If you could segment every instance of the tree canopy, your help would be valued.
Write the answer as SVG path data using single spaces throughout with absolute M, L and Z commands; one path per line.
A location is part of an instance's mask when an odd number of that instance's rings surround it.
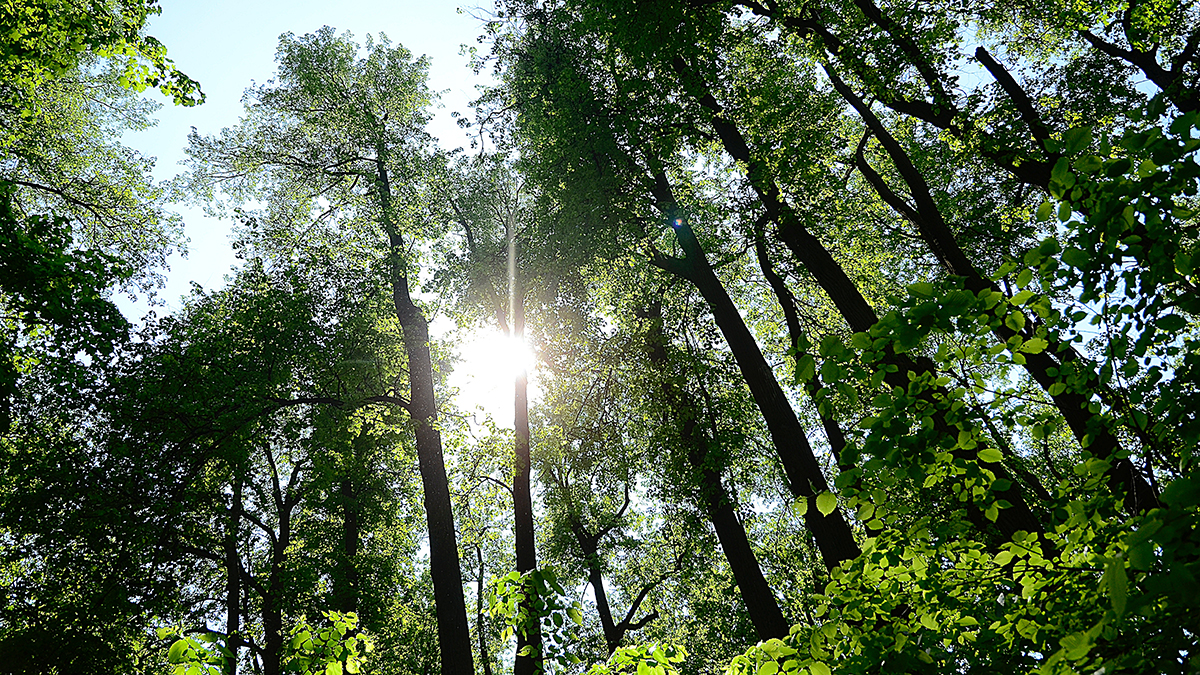
M 217 134 L 188 136 L 186 171 L 164 186 L 118 135 L 148 125 L 154 107 L 136 94 L 151 85 L 186 106 L 204 98 L 143 29 L 157 2 L 33 2 L 1 6 L 0 310 L 5 324 L 0 380 L 0 672 L 111 673 L 635 673 L 1193 673 L 1199 612 L 1200 430 L 1200 10 L 1194 2 L 937 4 L 896 1 L 499 0 L 484 21 L 473 67 L 495 73 L 468 120 L 480 143 L 469 153 L 440 147 L 425 129 L 437 99 L 428 82 L 429 63 L 380 33 L 359 39 L 331 28 L 279 37 L 274 78 L 246 89 L 242 119 Z M 183 233 L 168 200 L 184 195 L 231 222 L 240 265 L 219 289 L 195 288 L 177 311 L 131 323 L 111 302 L 114 292 L 154 289 Z M 467 409 L 451 375 L 465 368 L 448 325 L 479 342 L 517 346 L 485 358 L 511 362 L 532 347 L 537 365 L 511 369 L 511 420 Z

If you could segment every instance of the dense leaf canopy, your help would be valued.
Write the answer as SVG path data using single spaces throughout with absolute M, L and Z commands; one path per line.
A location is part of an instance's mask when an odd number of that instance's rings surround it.
M 984 6 L 868 0 L 500 0 L 487 18 L 473 67 L 496 74 L 476 103 L 477 155 L 442 150 L 425 130 L 437 98 L 427 83 L 429 64 L 381 34 L 359 41 L 332 28 L 279 38 L 276 77 L 246 90 L 242 120 L 214 136 L 190 135 L 186 172 L 165 186 L 149 179 L 150 163 L 117 141 L 122 130 L 146 127 L 153 108 L 134 93 L 152 85 L 187 106 L 203 97 L 143 29 L 156 1 L 37 2 L 0 5 L 0 318 L 4 325 L 0 387 L 0 672 L 115 673 L 630 673 L 1192 673 L 1200 618 L 1200 486 L 1196 449 L 1200 434 L 1200 8 L 1194 2 L 1011 2 Z M 110 300 L 118 290 L 152 289 L 182 231 L 166 200 L 183 194 L 232 222 L 239 267 L 220 290 L 194 289 L 178 311 L 130 324 Z M 532 344 L 538 365 L 511 374 L 512 420 L 463 409 L 451 373 L 477 366 L 454 355 L 461 336 L 486 345 Z

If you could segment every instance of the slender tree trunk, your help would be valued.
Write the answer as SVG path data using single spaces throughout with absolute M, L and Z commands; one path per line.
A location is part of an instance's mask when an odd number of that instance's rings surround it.
M 359 595 L 358 571 L 356 565 L 360 541 L 360 503 L 351 478 L 347 476 L 340 483 L 339 488 L 343 512 L 342 535 L 342 549 L 339 563 L 340 571 L 335 581 L 334 598 L 335 605 L 340 612 L 357 612 Z
M 487 642 L 486 617 L 484 610 L 485 567 L 481 548 L 477 543 L 475 547 L 477 555 L 478 573 L 476 581 L 477 585 L 476 601 L 477 627 L 480 657 L 484 675 L 492 675 L 491 661 L 488 655 Z
M 815 506 L 815 498 L 828 488 L 823 472 L 792 407 L 744 320 L 713 271 L 689 224 L 682 217 L 673 221 L 676 237 L 686 256 L 682 259 L 656 259 L 659 266 L 691 281 L 705 299 L 765 420 L 774 445 L 783 465 L 790 489 L 795 496 L 809 501 L 804 521 L 816 541 L 824 562 L 830 570 L 843 561 L 856 558 L 860 551 L 840 508 L 825 516 Z
M 711 520 L 752 622 L 760 639 L 783 638 L 789 634 L 789 626 L 763 574 L 748 540 L 744 527 L 733 509 L 733 502 L 722 482 L 719 469 L 709 450 L 711 441 L 700 426 L 701 411 L 695 401 L 672 379 L 666 348 L 666 340 L 656 306 L 649 317 L 653 323 L 648 335 L 648 347 L 651 361 L 661 373 L 664 396 L 679 429 L 689 463 L 699 479 L 699 496 L 703 507 Z
M 527 372 L 522 368 L 515 378 L 514 395 L 514 416 L 515 460 L 513 484 L 516 569 L 523 574 L 537 568 L 533 511 L 530 482 L 531 472 L 530 437 L 527 395 Z M 509 305 L 513 340 L 519 344 L 524 342 L 524 290 L 519 279 L 516 255 L 515 224 L 510 213 L 506 223 L 508 249 Z M 518 635 L 517 654 L 514 663 L 514 675 L 531 675 L 542 670 L 540 631 L 535 623 L 530 635 Z M 531 656 L 519 655 L 526 646 L 534 650 Z
M 611 655 L 620 644 L 623 635 L 619 634 L 612 616 L 610 604 L 604 585 L 601 563 L 597 548 L 597 540 L 588 536 L 579 523 L 575 523 L 573 529 L 577 541 L 583 554 L 585 565 L 588 570 L 588 578 L 594 593 L 597 609 L 609 654 Z
M 277 504 L 278 512 L 278 536 L 272 544 L 268 577 L 262 593 L 262 612 L 264 639 L 263 670 L 264 675 L 281 675 L 284 637 L 282 598 L 284 590 L 282 576 L 287 550 L 290 545 L 290 506 Z
M 782 277 L 775 272 L 766 249 L 765 232 L 761 229 L 761 223 L 756 230 L 755 245 L 756 254 L 760 264 L 760 268 L 772 289 L 785 318 L 785 322 L 788 328 L 790 345 L 797 363 L 802 356 L 801 343 L 807 341 L 804 337 L 795 305 L 794 297 Z M 835 418 L 822 412 L 820 405 L 815 406 L 830 445 L 831 453 L 841 469 L 852 468 L 848 466 L 842 466 L 842 452 L 847 444 L 843 430 Z M 814 373 L 805 383 L 806 390 L 815 405 L 824 387 L 818 374 Z
M 415 430 L 417 453 L 422 482 L 429 537 L 431 575 L 437 612 L 438 640 L 442 662 L 442 675 L 473 675 L 474 667 L 452 507 L 440 436 L 429 342 L 428 321 L 411 297 L 407 272 L 403 257 L 404 243 L 394 218 L 388 174 L 386 168 L 386 148 L 377 147 L 377 165 L 376 186 L 381 208 L 381 222 L 388 238 L 394 304 L 401 329 L 408 362 L 410 397 L 407 409 Z
M 231 503 L 224 542 L 225 565 L 227 578 L 225 604 L 226 616 L 226 646 L 236 657 L 225 661 L 225 675 L 237 675 L 237 654 L 240 646 L 241 590 L 241 564 L 238 548 L 239 529 L 242 506 L 242 482 L 241 467 L 237 467 L 233 478 Z
M 997 284 L 980 273 L 962 249 L 936 203 L 922 174 L 912 163 L 907 154 L 865 102 L 852 91 L 831 69 L 827 68 L 833 86 L 856 110 L 886 151 L 913 195 L 913 206 L 892 190 L 865 160 L 860 148 L 856 164 L 867 180 L 890 207 L 913 223 L 940 265 L 949 273 L 963 278 L 967 289 L 977 294 L 984 291 L 1001 292 Z M 1091 440 L 1086 450 L 1099 458 L 1114 460 L 1108 474 L 1110 488 L 1124 499 L 1126 509 L 1132 513 L 1143 512 L 1159 505 L 1157 494 L 1128 458 L 1120 457 L 1120 442 L 1090 410 L 1088 398 L 1072 389 L 1052 394 L 1053 386 L 1065 378 L 1068 367 L 1047 350 L 1025 355 L 1024 368 L 1050 398 L 1079 442 L 1090 436 Z M 1003 322 L 992 331 L 998 341 L 1006 342 L 1017 335 L 1026 340 L 1034 335 L 1015 331 Z

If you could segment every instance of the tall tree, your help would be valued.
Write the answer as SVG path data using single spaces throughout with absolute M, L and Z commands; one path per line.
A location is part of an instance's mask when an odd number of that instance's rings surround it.
M 367 40 L 365 57 L 358 58 L 358 45 L 326 28 L 301 38 L 288 34 L 280 38 L 278 81 L 252 90 L 245 120 L 218 138 L 191 137 L 192 181 L 200 193 L 214 197 L 219 189 L 235 204 L 256 197 L 266 202 L 256 247 L 284 260 L 296 255 L 293 247 L 314 229 L 348 229 L 389 281 L 396 319 L 402 329 L 408 365 L 408 396 L 394 395 L 392 399 L 408 413 L 414 427 L 430 538 L 430 563 L 436 599 L 443 672 L 466 673 L 473 670 L 461 572 L 439 425 L 428 320 L 414 295 L 421 254 L 420 242 L 436 237 L 439 207 L 432 183 L 437 161 L 423 128 L 431 96 L 425 84 L 427 64 L 383 38 Z

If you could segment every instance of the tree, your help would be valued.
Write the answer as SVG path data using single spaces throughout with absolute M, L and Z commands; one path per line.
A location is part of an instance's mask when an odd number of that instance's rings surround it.
M 467 166 L 454 187 L 463 193 L 449 199 L 455 218 L 463 229 L 466 245 L 464 253 L 467 274 L 465 296 L 483 299 L 484 311 L 491 309 L 503 333 L 518 349 L 525 345 L 527 278 L 528 272 L 520 261 L 518 239 L 524 239 L 517 230 L 532 229 L 526 221 L 534 217 L 530 207 L 531 199 L 510 163 L 501 156 L 482 156 Z M 523 574 L 537 568 L 534 515 L 531 487 L 531 457 L 528 397 L 528 374 L 523 367 L 514 376 L 514 460 L 512 487 L 516 570 Z M 518 675 L 529 675 L 542 669 L 540 635 L 535 631 L 531 634 L 519 633 L 514 671 Z M 503 241 L 505 263 L 502 281 L 497 278 L 498 239 Z M 507 303 L 502 301 L 497 287 L 506 289 Z
M 383 39 L 368 41 L 364 59 L 348 37 L 338 38 L 329 27 L 303 38 L 285 34 L 280 41 L 278 81 L 253 90 L 245 121 L 218 138 L 191 137 L 192 181 L 201 193 L 214 197 L 218 188 L 235 203 L 256 197 L 265 201 L 267 210 L 253 222 L 262 228 L 254 245 L 268 255 L 289 260 L 314 228 L 331 233 L 346 227 L 375 270 L 387 277 L 404 340 L 408 369 L 409 396 L 391 396 L 408 414 L 416 437 L 430 537 L 430 562 L 438 612 L 439 641 L 444 672 L 470 672 L 473 668 L 457 546 L 439 428 L 428 320 L 413 294 L 420 258 L 419 242 L 437 237 L 437 196 L 433 189 L 436 161 L 423 128 L 430 96 L 425 84 L 426 63 Z

